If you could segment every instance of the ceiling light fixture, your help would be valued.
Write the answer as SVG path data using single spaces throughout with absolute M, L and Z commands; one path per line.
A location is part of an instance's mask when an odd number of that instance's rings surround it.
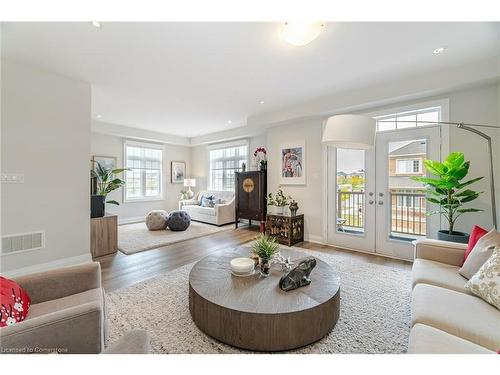
M 302 46 L 306 45 L 316 39 L 324 28 L 325 24 L 322 22 L 285 22 L 282 32 L 282 35 L 285 41 L 295 46 Z
M 96 116 L 97 119 L 101 119 L 102 117 L 102 115 L 98 114 Z
M 227 123 L 230 124 L 233 122 L 230 120 L 229 119 Z
M 265 102 L 266 101 L 263 100 L 259 101 L 259 104 L 264 104 Z
M 91 23 L 94 27 L 99 28 L 101 28 L 101 23 L 97 21 L 92 21 Z
M 433 52 L 433 54 L 437 55 L 438 54 L 443 53 L 446 49 L 448 47 L 440 47 L 436 48 Z

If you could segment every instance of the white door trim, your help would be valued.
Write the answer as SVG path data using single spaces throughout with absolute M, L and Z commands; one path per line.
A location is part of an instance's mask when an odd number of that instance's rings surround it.
M 450 101 L 448 97 L 439 99 L 416 102 L 405 106 L 393 106 L 382 109 L 372 109 L 360 113 L 369 116 L 377 116 L 385 114 L 401 112 L 407 110 L 436 106 L 441 106 L 441 121 L 447 122 L 450 121 Z M 328 213 L 329 206 L 328 197 L 329 186 L 330 184 L 329 177 L 328 150 L 329 148 L 323 145 L 322 148 L 322 165 L 323 169 L 322 174 L 323 187 L 322 192 L 322 227 L 323 243 L 333 245 L 329 240 L 328 235 L 329 222 Z M 444 125 L 440 127 L 441 131 L 441 162 L 444 155 L 448 155 L 450 151 L 450 126 Z M 326 124 L 326 118 L 323 122 L 323 131 Z M 382 254 L 378 254 L 381 256 L 386 256 Z

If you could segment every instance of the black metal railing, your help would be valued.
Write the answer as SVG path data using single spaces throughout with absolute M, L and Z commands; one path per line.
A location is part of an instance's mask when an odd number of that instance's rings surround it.
M 364 206 L 365 202 L 364 197 L 364 192 L 360 191 L 355 191 L 349 192 L 337 191 L 337 221 L 339 226 L 358 228 L 364 228 Z

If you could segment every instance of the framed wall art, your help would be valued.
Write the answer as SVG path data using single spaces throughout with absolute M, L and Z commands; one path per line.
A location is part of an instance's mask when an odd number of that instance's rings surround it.
M 280 184 L 284 185 L 291 184 L 306 184 L 306 152 L 305 141 L 292 143 L 282 144 L 280 147 Z
M 176 161 L 172 161 L 171 164 L 171 183 L 174 184 L 179 184 L 184 182 L 184 179 L 186 175 L 186 166 L 185 162 Z

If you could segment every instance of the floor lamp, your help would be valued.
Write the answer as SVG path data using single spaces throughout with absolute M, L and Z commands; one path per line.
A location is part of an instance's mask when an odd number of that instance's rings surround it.
M 338 115 L 329 118 L 324 129 L 322 141 L 324 144 L 347 148 L 367 149 L 373 147 L 375 143 L 376 122 L 389 122 L 394 123 L 394 121 L 375 120 L 375 119 L 360 115 Z M 496 206 L 494 173 L 493 154 L 491 137 L 475 128 L 477 127 L 497 129 L 500 130 L 500 127 L 489 125 L 462 123 L 464 122 L 448 122 L 440 121 L 436 122 L 430 121 L 396 121 L 400 123 L 412 123 L 416 124 L 421 123 L 425 124 L 448 125 L 453 125 L 460 129 L 468 131 L 480 136 L 487 140 L 490 169 L 490 177 L 492 216 L 494 228 L 498 228 L 497 223 Z

